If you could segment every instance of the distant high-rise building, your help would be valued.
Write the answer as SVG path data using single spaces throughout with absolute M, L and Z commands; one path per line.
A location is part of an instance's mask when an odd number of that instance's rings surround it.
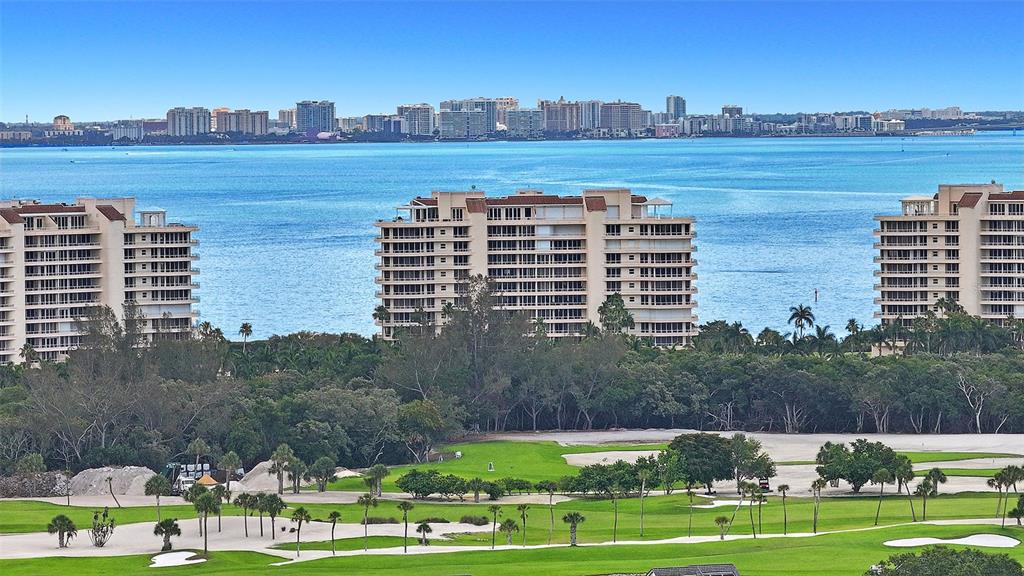
M 639 130 L 649 125 L 649 120 L 645 116 L 645 112 L 639 103 L 617 101 L 609 103 L 605 102 L 601 106 L 600 127 L 609 130 Z
M 686 99 L 680 96 L 671 95 L 666 98 L 666 111 L 669 122 L 673 122 L 686 116 Z
M 405 122 L 407 133 L 414 136 L 429 136 L 433 135 L 435 127 L 434 117 L 435 113 L 432 105 L 425 103 L 416 104 L 402 105 L 397 107 L 397 114 L 403 118 Z
M 585 130 L 591 130 L 600 128 L 601 124 L 601 109 L 603 102 L 598 100 L 578 101 L 577 103 L 579 109 L 579 128 Z
M 136 141 L 143 141 L 145 133 L 143 120 L 123 120 L 118 122 L 111 128 L 110 135 L 115 142 L 121 140 Z
M 542 100 L 538 101 L 538 108 L 544 112 L 545 130 L 552 132 L 572 132 L 580 129 L 580 106 L 578 102 L 574 102 L 566 101 L 563 96 L 558 101 Z
M 211 115 L 211 132 L 226 132 L 230 130 L 219 129 L 218 118 L 220 114 L 230 112 L 232 109 L 225 107 L 220 107 L 212 110 Z
M 81 130 L 76 130 L 75 126 L 68 116 L 64 115 L 59 115 L 54 118 L 51 130 L 44 131 L 44 136 L 47 137 L 74 136 L 81 136 L 84 132 Z
M 217 132 L 222 133 L 230 133 L 247 134 L 259 136 L 268 134 L 269 115 L 269 111 L 259 111 L 253 112 L 247 109 L 240 109 L 235 111 L 222 111 L 217 114 L 217 119 L 218 125 Z
M 364 117 L 341 117 L 336 119 L 337 126 L 341 131 L 351 132 L 357 129 L 363 129 L 363 125 Z
M 509 136 L 516 138 L 535 138 L 543 136 L 545 129 L 545 111 L 538 109 L 516 109 L 506 111 L 507 125 L 507 129 Z
M 519 102 L 517 98 L 511 97 L 500 97 L 495 99 L 497 106 L 497 122 L 507 125 L 507 111 L 517 109 L 519 106 Z
M 498 121 L 498 109 L 499 101 L 495 99 L 479 97 L 459 100 L 447 100 L 441 102 L 441 111 L 471 111 L 476 110 L 484 112 L 485 128 L 486 133 L 495 132 Z
M 722 105 L 722 115 L 732 117 L 738 117 L 743 115 L 743 109 L 741 106 L 731 105 Z
M 182 107 L 176 107 L 167 111 L 167 133 L 169 136 L 188 137 L 211 133 L 211 114 L 209 109 L 201 107 L 186 108 Z
M 444 138 L 459 139 L 478 138 L 487 134 L 487 113 L 483 110 L 441 110 L 440 115 L 440 136 Z
M 278 125 L 282 127 L 295 128 L 295 108 L 291 109 L 280 109 L 278 112 Z
M 305 134 L 314 134 L 322 132 L 334 132 L 336 123 L 335 116 L 335 103 L 327 100 L 318 101 L 306 101 L 297 102 L 295 112 L 296 131 Z

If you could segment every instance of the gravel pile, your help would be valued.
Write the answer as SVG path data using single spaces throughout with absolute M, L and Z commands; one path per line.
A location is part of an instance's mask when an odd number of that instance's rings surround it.
M 110 493 L 107 481 L 108 476 L 112 479 L 110 485 L 115 495 L 145 495 L 144 487 L 149 478 L 157 474 L 146 467 L 130 466 L 124 467 L 103 467 L 84 470 L 76 475 L 71 480 L 71 490 L 73 495 L 105 495 Z
M 278 483 L 276 474 L 270 474 L 269 471 L 272 464 L 269 460 L 258 463 L 245 474 L 241 480 L 241 490 L 245 492 L 276 492 L 278 488 Z M 287 485 L 287 475 L 285 479 Z
M 6 477 L 0 477 L 0 498 L 65 496 L 70 479 L 62 472 L 52 472 L 25 474 L 18 474 Z

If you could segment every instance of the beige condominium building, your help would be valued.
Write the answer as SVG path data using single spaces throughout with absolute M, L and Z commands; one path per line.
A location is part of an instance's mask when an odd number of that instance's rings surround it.
M 899 320 L 906 324 L 930 310 L 941 314 L 935 303 L 943 298 L 959 303 L 967 313 L 1000 322 L 1010 316 L 1024 317 L 1024 191 L 1004 192 L 1002 184 L 982 184 L 942 185 L 934 196 L 911 196 L 902 200 L 902 214 L 893 216 L 876 216 L 880 226 L 875 230 L 878 268 L 875 272 L 878 282 L 874 287 L 880 294 L 875 301 L 879 308 L 875 314 L 885 324 Z
M 82 341 L 77 320 L 86 317 L 95 306 L 108 306 L 122 319 L 126 302 L 135 304 L 143 319 L 140 329 L 149 342 L 156 338 L 180 338 L 189 333 L 197 315 L 194 310 L 197 269 L 193 267 L 199 255 L 194 254 L 196 227 L 166 222 L 165 211 L 141 211 L 135 221 L 134 199 L 79 199 L 73 204 L 44 204 L 22 201 L 0 202 L 0 363 L 21 363 L 26 343 L 43 359 L 59 360 Z
M 377 321 L 384 339 L 394 339 L 395 330 L 422 320 L 438 326 L 443 321 L 441 310 L 446 303 L 461 305 L 470 276 L 482 275 L 492 279 L 500 306 L 543 320 L 547 334 L 554 337 L 580 335 L 587 322 L 599 323 L 599 308 L 610 294 L 620 293 L 635 322 L 634 335 L 652 338 L 659 346 L 686 346 L 697 330 L 693 218 L 671 217 L 671 202 L 631 194 L 629 189 L 586 190 L 579 196 L 552 196 L 537 190 L 521 190 L 511 196 L 487 197 L 483 191 L 433 192 L 429 198 L 418 197 L 399 209 L 399 217 L 378 223 L 378 298 L 390 314 Z

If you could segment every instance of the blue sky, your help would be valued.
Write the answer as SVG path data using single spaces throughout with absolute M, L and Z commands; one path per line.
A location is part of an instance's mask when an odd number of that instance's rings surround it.
M 1018 38 L 1024 23 L 1024 2 L 989 3 L 741 2 L 398 3 L 214 2 L 0 2 L 0 120 L 46 120 L 61 112 L 77 120 L 158 117 L 175 105 L 278 110 L 304 98 L 336 100 L 339 116 L 392 111 L 396 104 L 474 96 L 515 96 L 528 106 L 541 98 L 628 99 L 661 111 L 666 94 L 684 94 L 691 113 L 714 112 L 724 103 L 735 103 L 755 112 L 840 110 L 959 105 L 965 109 L 1024 109 L 1024 46 Z

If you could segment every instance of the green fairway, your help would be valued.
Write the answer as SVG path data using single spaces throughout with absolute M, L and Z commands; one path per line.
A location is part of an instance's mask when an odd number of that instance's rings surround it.
M 370 549 L 401 547 L 403 543 L 403 537 L 385 536 L 371 536 L 366 540 Z M 335 540 L 335 550 L 339 551 L 360 550 L 364 549 L 364 538 L 347 538 Z M 314 550 L 332 550 L 332 544 L 330 540 L 301 543 L 301 551 Z M 273 546 L 277 549 L 295 551 L 296 543 L 292 541 Z M 414 526 L 410 526 L 409 546 L 418 545 L 417 535 Z
M 1020 458 L 1024 462 L 1024 456 L 1018 454 L 979 452 L 980 453 L 968 452 L 932 452 L 897 452 L 909 457 L 916 464 L 977 459 L 1010 458 Z
M 268 565 L 282 560 L 257 553 L 214 552 L 206 564 L 160 569 L 159 574 L 171 576 L 200 574 L 239 575 L 255 573 L 290 574 L 342 574 L 384 576 L 449 576 L 456 574 L 487 576 L 576 576 L 628 572 L 644 572 L 652 567 L 721 562 L 735 563 L 744 576 L 782 576 L 801 575 L 860 576 L 871 565 L 896 552 L 921 550 L 888 548 L 882 544 L 887 540 L 912 536 L 957 538 L 979 533 L 1000 534 L 1021 539 L 1024 531 L 987 526 L 926 526 L 922 525 L 804 538 L 773 538 L 692 544 L 638 545 L 496 551 L 484 550 L 446 554 L 335 557 L 278 567 Z M 71 573 L 77 576 L 100 576 L 147 573 L 150 555 L 106 558 L 62 558 L 0 561 L 0 571 L 6 576 L 26 576 L 42 574 Z M 1024 561 L 1024 545 L 1009 549 L 992 550 Z
M 641 451 L 664 450 L 667 444 L 619 444 L 562 446 L 555 442 L 490 441 L 450 445 L 444 448 L 448 453 L 461 452 L 462 458 L 451 458 L 443 462 L 392 467 L 390 476 L 384 479 L 383 486 L 384 491 L 399 491 L 393 482 L 411 468 L 436 469 L 444 473 L 453 474 L 469 479 L 479 477 L 485 480 L 494 480 L 507 477 L 521 478 L 534 482 L 542 480 L 556 480 L 563 476 L 578 473 L 579 467 L 568 465 L 562 455 L 569 454 L 615 451 Z M 352 477 L 338 480 L 329 485 L 330 490 L 366 490 L 361 478 Z M 487 470 L 490 463 L 494 465 L 494 471 Z
M 552 543 L 568 543 L 568 527 L 560 519 L 568 511 L 582 512 L 588 520 L 579 528 L 579 540 L 583 543 L 611 542 L 614 519 L 612 501 L 605 499 L 582 499 L 556 504 L 553 511 L 555 519 Z M 0 503 L 0 532 L 42 531 L 53 516 L 60 513 L 67 514 L 80 526 L 87 526 L 93 508 L 63 506 L 38 502 L 4 501 Z M 686 494 L 677 492 L 672 495 L 645 498 L 645 541 L 686 536 L 689 519 L 688 500 Z M 821 502 L 819 531 L 872 527 L 878 499 L 868 491 L 861 497 L 827 498 Z M 928 502 L 928 520 L 995 517 L 996 493 L 951 494 L 930 498 Z M 417 502 L 410 516 L 410 525 L 425 517 L 440 517 L 457 523 L 463 515 L 489 516 L 486 503 L 445 504 Z M 787 499 L 788 528 L 789 532 L 811 532 L 813 500 L 794 490 Z M 637 497 L 619 500 L 617 539 L 640 540 L 639 531 L 640 502 Z M 526 537 L 529 544 L 547 544 L 551 513 L 545 504 L 533 504 L 528 511 Z M 883 500 L 879 522 L 884 525 L 909 522 L 912 518 L 907 497 L 889 493 Z M 692 535 L 717 535 L 714 519 L 718 515 L 732 516 L 735 506 L 712 508 L 693 508 Z M 345 523 L 359 522 L 364 512 L 357 504 L 302 504 L 315 519 L 325 519 L 331 511 L 339 511 Z M 761 509 L 761 530 L 766 533 L 781 533 L 783 529 L 783 508 L 778 495 L 771 495 Z M 152 506 L 111 510 L 119 524 L 155 520 L 155 510 Z M 382 500 L 377 508 L 370 510 L 373 516 L 401 518 L 396 501 Z M 750 534 L 750 513 L 745 506 L 737 514 L 731 534 Z M 171 509 L 177 518 L 194 518 L 194 511 L 187 506 L 164 507 L 164 517 L 169 517 Z M 497 502 L 502 506 L 498 521 L 510 517 L 522 524 L 516 506 Z M 455 542 L 476 545 L 484 535 L 456 535 Z M 226 506 L 225 514 L 241 514 L 238 508 Z M 920 499 L 915 499 L 915 509 L 919 518 L 922 512 Z M 436 534 L 445 530 L 442 522 L 433 525 Z M 278 521 L 287 523 L 287 509 Z M 693 504 L 698 505 L 707 501 L 696 497 Z M 757 507 L 752 512 L 757 523 Z M 250 527 L 259 519 L 250 519 Z M 521 533 L 514 538 L 521 542 Z

